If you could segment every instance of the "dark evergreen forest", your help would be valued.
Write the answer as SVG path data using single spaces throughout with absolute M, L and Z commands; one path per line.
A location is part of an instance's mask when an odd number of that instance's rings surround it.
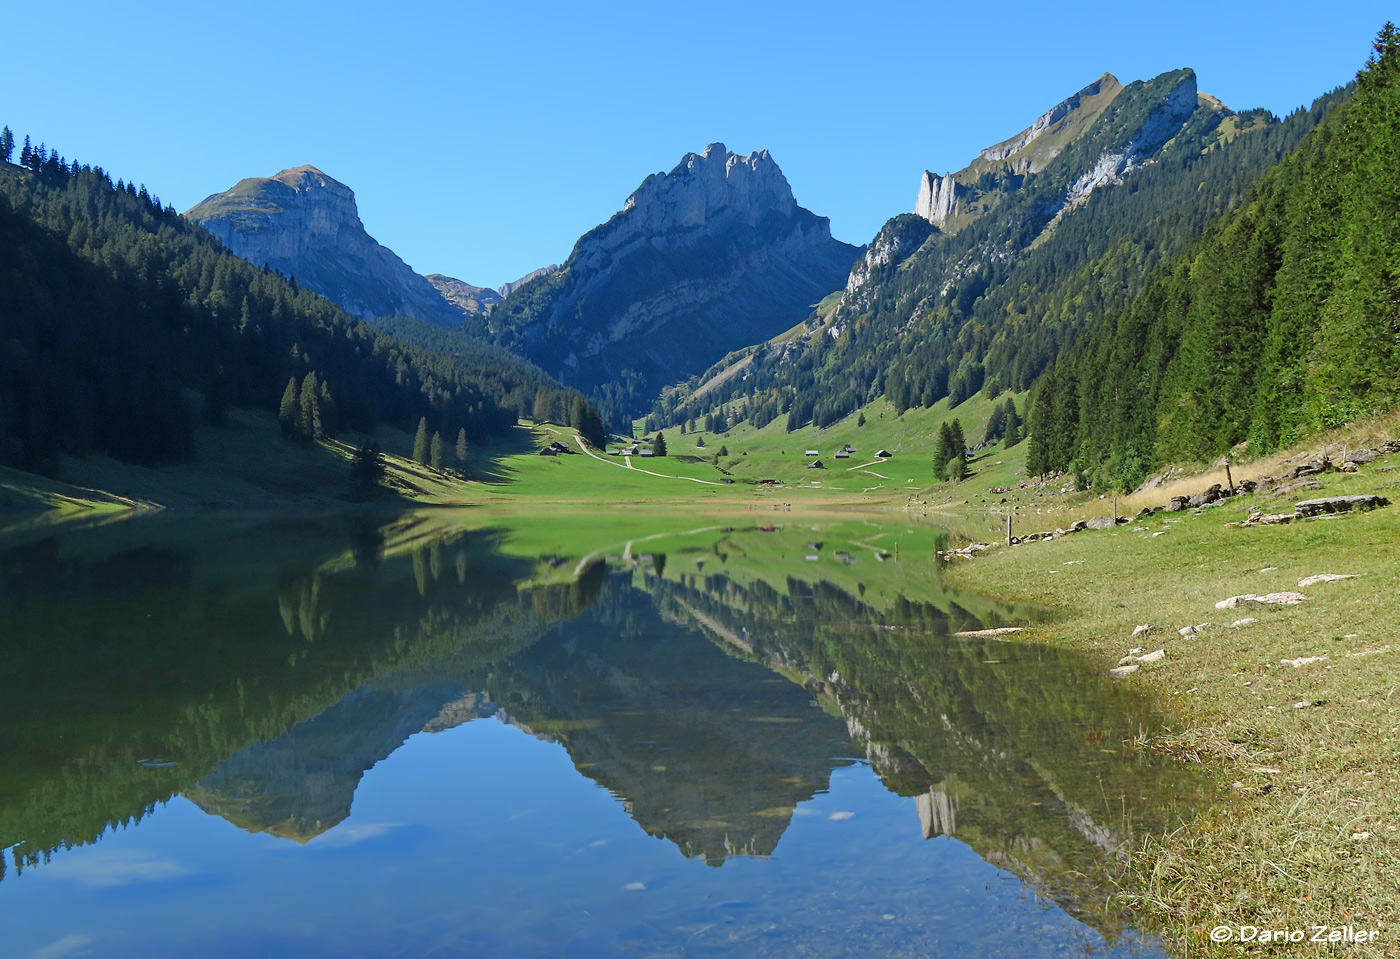
M 457 343 L 450 357 L 379 332 L 273 270 L 260 269 L 226 251 L 216 239 L 134 184 L 113 180 L 103 169 L 69 161 L 26 137 L 18 166 L 0 162 L 0 464 L 53 474 L 63 454 L 101 453 L 145 466 L 180 461 L 193 455 L 193 427 L 201 417 L 218 426 L 232 406 L 276 412 L 289 380 L 316 382 L 316 436 L 343 430 L 370 431 L 380 422 L 410 431 L 422 416 L 440 433 L 483 444 L 541 406 L 565 420 L 571 416 L 601 443 L 597 416 L 577 392 L 566 390 L 524 361 L 486 344 Z
M 1075 469 L 1085 482 L 1133 488 L 1159 463 L 1215 457 L 1243 443 L 1260 453 L 1291 444 L 1311 433 L 1394 407 L 1400 388 L 1400 33 L 1388 23 L 1375 42 L 1375 53 L 1358 76 L 1354 94 L 1289 156 L 1260 180 L 1243 206 L 1219 221 L 1191 251 L 1154 271 L 1144 290 L 1128 304 L 1111 311 L 1041 378 L 1032 396 L 1028 458 L 1032 472 Z

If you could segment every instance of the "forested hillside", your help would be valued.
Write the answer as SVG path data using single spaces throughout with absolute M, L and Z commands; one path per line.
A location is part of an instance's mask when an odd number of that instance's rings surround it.
M 1289 444 L 1311 432 L 1393 407 L 1400 392 L 1400 34 L 1388 23 L 1375 42 L 1375 53 L 1358 76 L 1354 96 L 1258 183 L 1245 205 L 1221 221 L 1190 253 L 1159 269 L 1131 304 L 1106 313 L 1096 328 L 1047 373 L 1033 393 L 1029 465 L 1034 472 L 1073 468 L 1097 483 L 1133 487 L 1161 462 L 1217 456 L 1244 442 L 1261 453 Z
M 198 416 L 219 424 L 231 405 L 274 411 L 294 380 L 311 415 L 297 418 L 299 430 L 321 436 L 339 428 L 369 431 L 382 422 L 410 430 L 421 416 L 447 436 L 461 429 L 478 442 L 513 425 L 518 412 L 532 412 L 540 394 L 555 396 L 559 409 L 585 409 L 585 401 L 495 348 L 461 349 L 454 358 L 396 341 L 276 272 L 253 267 L 140 188 L 29 142 L 26 136 L 18 166 L 0 162 L 0 464 L 52 473 L 62 454 L 102 453 L 146 466 L 182 460 L 193 453 L 193 425 Z
M 1125 151 L 1195 76 L 1180 70 L 1149 81 L 1129 84 L 1085 133 L 1036 174 L 1019 174 L 1013 193 L 1001 182 L 999 205 L 953 235 L 911 216 L 895 217 L 876 237 L 835 312 L 809 320 L 810 334 L 791 345 L 758 353 L 746 373 L 694 399 L 686 387 L 663 396 L 651 413 L 658 427 L 686 421 L 723 404 L 760 424 L 785 414 L 790 428 L 829 425 L 883 394 L 900 409 L 931 405 L 946 396 L 955 405 L 980 389 L 1025 389 L 1098 318 L 1130 301 L 1158 265 L 1172 260 L 1199 238 L 1210 221 L 1239 204 L 1261 173 L 1278 162 L 1348 93 L 1338 90 L 1280 121 L 1260 110 L 1235 113 L 1205 95 L 1172 137 L 1119 183 L 1104 182 L 1085 199 L 1074 196 L 1082 171 L 1101 151 Z

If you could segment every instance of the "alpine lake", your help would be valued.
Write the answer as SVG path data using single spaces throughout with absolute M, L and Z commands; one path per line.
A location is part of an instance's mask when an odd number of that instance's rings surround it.
M 13 533 L 0 541 L 0 903 L 8 955 L 37 959 L 76 957 L 920 957 L 1163 956 L 1114 896 L 1114 863 L 1145 834 L 1171 828 L 1208 796 L 1188 769 L 1132 744 L 1162 725 L 1142 698 L 1070 653 L 1002 636 L 955 634 L 1031 622 L 1051 614 L 950 591 L 941 580 L 946 532 L 904 516 L 754 514 L 689 524 L 657 516 L 657 534 L 612 542 L 594 532 L 547 553 L 542 532 L 466 509 L 407 514 L 328 513 L 310 516 L 162 513 L 82 528 Z

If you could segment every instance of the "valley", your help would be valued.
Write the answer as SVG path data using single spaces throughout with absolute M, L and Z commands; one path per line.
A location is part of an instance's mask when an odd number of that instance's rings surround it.
M 472 263 L 423 274 L 371 234 L 396 198 L 360 193 L 310 163 L 255 177 L 261 159 L 182 212 L 131 180 L 4 127 L 0 143 L 0 647 L 12 705 L 0 711 L 0 893 L 46 917 L 26 956 L 80 956 L 101 940 L 118 956 L 202 947 L 197 925 L 155 928 L 175 885 L 141 898 L 134 886 L 203 873 L 228 878 L 232 907 L 193 882 L 202 921 L 242 949 L 281 955 L 344 947 L 345 902 L 366 941 L 421 956 L 459 950 L 732 955 L 917 955 L 931 941 L 956 954 L 1223 956 L 1249 951 L 1244 928 L 1357 927 L 1356 955 L 1396 955 L 1400 934 L 1400 644 L 1393 636 L 1400 445 L 1400 31 L 1387 22 L 1357 72 L 1288 114 L 1228 105 L 1186 66 L 1127 83 L 1100 67 L 999 128 L 965 165 L 907 170 L 908 204 L 856 245 L 809 203 L 805 158 L 700 139 L 657 172 L 654 156 L 614 155 L 602 208 L 557 261 L 489 286 Z M 272 848 L 303 849 L 266 931 L 237 932 Z M 425 836 L 482 865 L 466 906 L 437 898 L 453 867 Z M 138 929 L 101 890 L 108 856 L 129 862 Z M 182 828 L 199 837 L 198 865 L 149 865 L 128 828 L 176 862 Z M 77 901 L 103 932 L 64 952 L 62 918 Z M 342 842 L 363 883 L 317 864 Z M 79 876 L 80 894 L 46 894 L 43 876 Z M 372 877 L 422 868 L 402 896 Z M 862 891 L 825 916 L 844 875 Z M 924 892 L 948 875 L 947 907 Z

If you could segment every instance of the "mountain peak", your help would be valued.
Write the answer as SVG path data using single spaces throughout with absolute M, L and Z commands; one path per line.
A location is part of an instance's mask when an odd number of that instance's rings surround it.
M 430 283 L 367 233 L 359 217 L 354 193 L 349 187 L 310 164 L 285 169 L 271 177 L 247 177 L 225 192 L 211 195 L 184 213 L 187 218 L 201 224 L 237 255 L 296 277 L 301 283 L 362 319 L 393 315 L 413 316 L 435 323 L 456 325 L 464 315 Z
M 631 214 L 642 219 L 650 228 L 667 229 L 702 225 L 717 226 L 740 219 L 752 227 L 771 211 L 790 216 L 797 206 L 790 187 L 777 164 L 766 149 L 744 155 L 734 154 L 723 143 L 713 142 L 700 153 L 687 153 L 669 173 L 649 176 L 627 200 L 619 216 Z

